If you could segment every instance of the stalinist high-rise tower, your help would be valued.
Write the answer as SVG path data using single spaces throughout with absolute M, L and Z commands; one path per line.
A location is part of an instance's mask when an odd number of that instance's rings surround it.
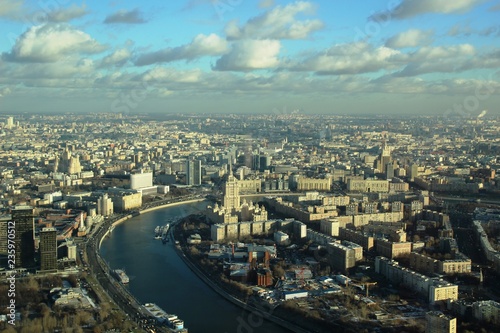
M 231 169 L 231 164 L 229 167 L 229 172 L 228 179 L 225 185 L 223 193 L 224 194 L 222 204 L 229 212 L 240 207 L 239 185 L 236 178 L 234 176 Z
M 391 153 L 391 149 L 387 144 L 385 138 L 384 140 L 381 149 L 381 154 L 380 152 L 379 158 L 377 162 L 378 163 L 377 168 L 380 172 L 385 174 L 387 169 L 387 164 L 391 163 L 392 161 Z

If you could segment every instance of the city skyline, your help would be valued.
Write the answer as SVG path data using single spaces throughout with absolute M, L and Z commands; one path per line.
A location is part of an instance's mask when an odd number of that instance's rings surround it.
M 24 0 L 5 0 L 0 3 L 0 26 L 3 32 L 0 44 L 0 112 L 14 114 L 18 112 L 98 112 L 142 113 L 169 112 L 207 113 L 290 112 L 296 110 L 306 113 L 386 113 L 476 116 L 485 110 L 498 115 L 500 63 L 498 41 L 500 30 L 497 20 L 500 7 L 499 1 L 467 0 L 452 2 L 442 0 L 370 2 L 356 3 L 356 8 L 339 1 L 263 1 L 196 0 L 173 2 L 151 1 L 146 4 L 136 1 L 54 1 L 47 3 Z

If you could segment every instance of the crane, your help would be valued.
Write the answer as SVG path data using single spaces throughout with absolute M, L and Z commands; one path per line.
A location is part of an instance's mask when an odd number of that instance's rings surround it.
M 351 280 L 356 284 L 360 286 L 360 289 L 366 291 L 366 297 L 369 297 L 369 287 L 377 285 L 377 282 L 361 282 L 363 281 Z

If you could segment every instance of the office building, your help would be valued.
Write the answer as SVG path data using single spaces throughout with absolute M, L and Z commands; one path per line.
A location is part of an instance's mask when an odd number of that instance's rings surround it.
M 42 271 L 52 271 L 57 270 L 57 243 L 56 236 L 57 238 L 57 233 L 55 228 L 43 228 L 40 233 L 40 244 L 39 248 L 40 258 L 40 267 Z
M 6 127 L 7 129 L 11 129 L 14 128 L 14 121 L 13 116 L 12 118 L 11 116 L 7 118 L 6 123 Z
M 252 155 L 252 158 L 251 169 L 256 171 L 260 171 L 260 155 Z
M 31 266 L 34 262 L 35 249 L 34 234 L 34 221 L 33 208 L 30 206 L 16 206 L 11 212 L 12 216 L 12 220 L 15 224 L 15 239 L 14 237 L 15 245 L 15 267 L 26 267 Z
M 322 179 L 308 178 L 304 177 L 300 177 L 297 182 L 297 190 L 300 191 L 329 191 L 331 187 L 331 182 L 332 184 L 331 178 Z
M 11 221 L 11 215 L 4 215 L 0 216 L 0 267 L 4 267 L 7 265 L 8 249 L 8 237 L 7 239 L 8 231 L 8 222 Z
M 77 245 L 72 242 L 68 242 L 67 240 L 66 244 L 67 248 L 67 256 L 69 260 L 76 260 L 77 256 Z
M 130 183 L 131 181 L 130 188 L 133 189 L 138 189 L 152 187 L 153 182 L 152 181 L 153 175 L 151 172 L 147 173 L 141 173 L 143 172 L 136 174 L 131 174 L 130 177 Z
M 414 181 L 415 177 L 419 176 L 418 175 L 418 165 L 416 164 L 411 164 L 409 168 L 409 175 L 410 181 Z
M 201 173 L 201 161 L 199 160 L 188 160 L 186 164 L 186 185 L 200 185 L 202 176 Z
M 11 215 L 3 215 L 1 216 L 0 217 L 0 256 L 6 256 L 8 253 L 8 242 L 7 238 L 8 232 L 8 222 L 11 221 Z
M 271 156 L 265 155 L 259 157 L 260 162 L 259 169 L 260 172 L 265 172 L 263 171 L 268 170 L 271 164 Z
M 389 183 L 387 180 L 359 179 L 348 179 L 347 184 L 347 190 L 350 192 L 359 192 L 366 193 L 370 192 L 381 193 L 385 193 L 389 192 Z
M 390 179 L 394 178 L 394 164 L 391 162 L 387 164 L 385 168 L 386 169 L 385 172 L 386 179 Z

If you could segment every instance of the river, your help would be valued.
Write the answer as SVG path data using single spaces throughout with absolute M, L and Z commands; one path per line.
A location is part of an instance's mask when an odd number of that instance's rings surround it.
M 200 212 L 207 206 L 204 202 L 164 208 L 134 217 L 117 226 L 109 237 L 101 245 L 101 256 L 107 261 L 111 268 L 124 268 L 130 279 L 128 287 L 131 293 L 142 303 L 156 303 L 168 313 L 173 313 L 183 320 L 190 333 L 207 332 L 226 333 L 240 333 L 267 332 L 280 333 L 289 331 L 273 323 L 266 321 L 262 321 L 260 316 L 254 314 L 249 317 L 249 313 L 224 299 L 198 278 L 179 257 L 175 251 L 172 242 L 164 244 L 159 240 L 153 239 L 155 226 L 165 224 L 168 219 Z

